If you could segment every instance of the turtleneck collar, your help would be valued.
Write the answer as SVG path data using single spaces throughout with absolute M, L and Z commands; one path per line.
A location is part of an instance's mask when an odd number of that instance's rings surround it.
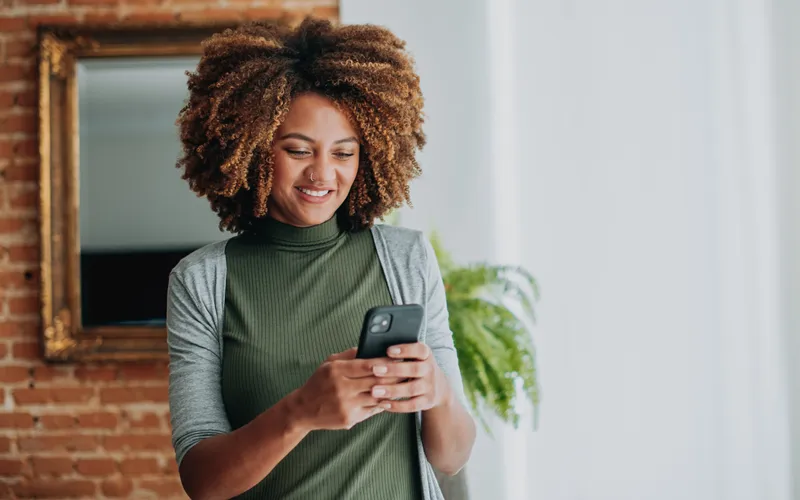
M 335 242 L 344 232 L 338 222 L 338 218 L 335 214 L 331 219 L 321 224 L 308 227 L 299 227 L 284 223 L 267 216 L 254 222 L 250 231 L 253 237 L 260 241 L 284 247 L 299 248 L 317 248 Z

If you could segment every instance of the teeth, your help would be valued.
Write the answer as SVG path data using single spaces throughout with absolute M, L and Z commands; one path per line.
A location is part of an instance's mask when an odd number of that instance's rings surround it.
M 298 188 L 300 191 L 308 195 L 316 197 L 321 197 L 326 195 L 330 192 L 328 190 L 322 191 L 315 191 L 302 188 Z

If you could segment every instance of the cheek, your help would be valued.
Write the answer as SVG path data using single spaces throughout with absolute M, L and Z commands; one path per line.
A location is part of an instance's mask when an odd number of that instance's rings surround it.
M 346 185 L 349 191 L 353 184 L 357 175 L 358 171 L 358 164 L 350 166 L 342 171 L 341 178 L 341 183 Z
M 277 189 L 281 189 L 285 187 L 285 185 L 293 185 L 294 181 L 286 160 L 286 159 L 277 154 L 273 161 L 273 190 Z

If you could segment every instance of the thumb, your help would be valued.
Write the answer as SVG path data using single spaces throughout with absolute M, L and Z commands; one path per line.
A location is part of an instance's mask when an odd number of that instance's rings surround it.
M 327 361 L 346 360 L 351 360 L 355 358 L 357 352 L 357 348 L 353 347 L 344 351 L 330 355 L 327 359 Z

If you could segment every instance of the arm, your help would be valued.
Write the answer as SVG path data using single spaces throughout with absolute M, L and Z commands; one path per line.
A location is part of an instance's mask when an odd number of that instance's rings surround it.
M 422 440 L 426 455 L 431 464 L 442 473 L 454 475 L 463 468 L 469 458 L 476 436 L 476 428 L 474 420 L 467 410 L 457 355 L 454 345 L 449 323 L 445 292 L 440 270 L 432 246 L 423 236 L 423 241 L 427 254 L 427 290 L 426 297 L 427 327 L 426 342 L 435 358 L 438 368 L 436 376 L 440 377 L 448 382 L 440 385 L 445 388 L 441 404 L 424 411 L 422 415 Z
M 202 499 L 230 498 L 248 490 L 260 482 L 309 432 L 292 423 L 299 422 L 294 392 L 248 424 L 232 432 L 226 415 L 220 387 L 222 361 L 220 344 L 213 318 L 206 310 L 208 304 L 196 296 L 203 287 L 174 272 L 170 277 L 167 319 L 170 366 L 169 396 L 173 433 L 173 439 L 182 485 L 191 498 Z

